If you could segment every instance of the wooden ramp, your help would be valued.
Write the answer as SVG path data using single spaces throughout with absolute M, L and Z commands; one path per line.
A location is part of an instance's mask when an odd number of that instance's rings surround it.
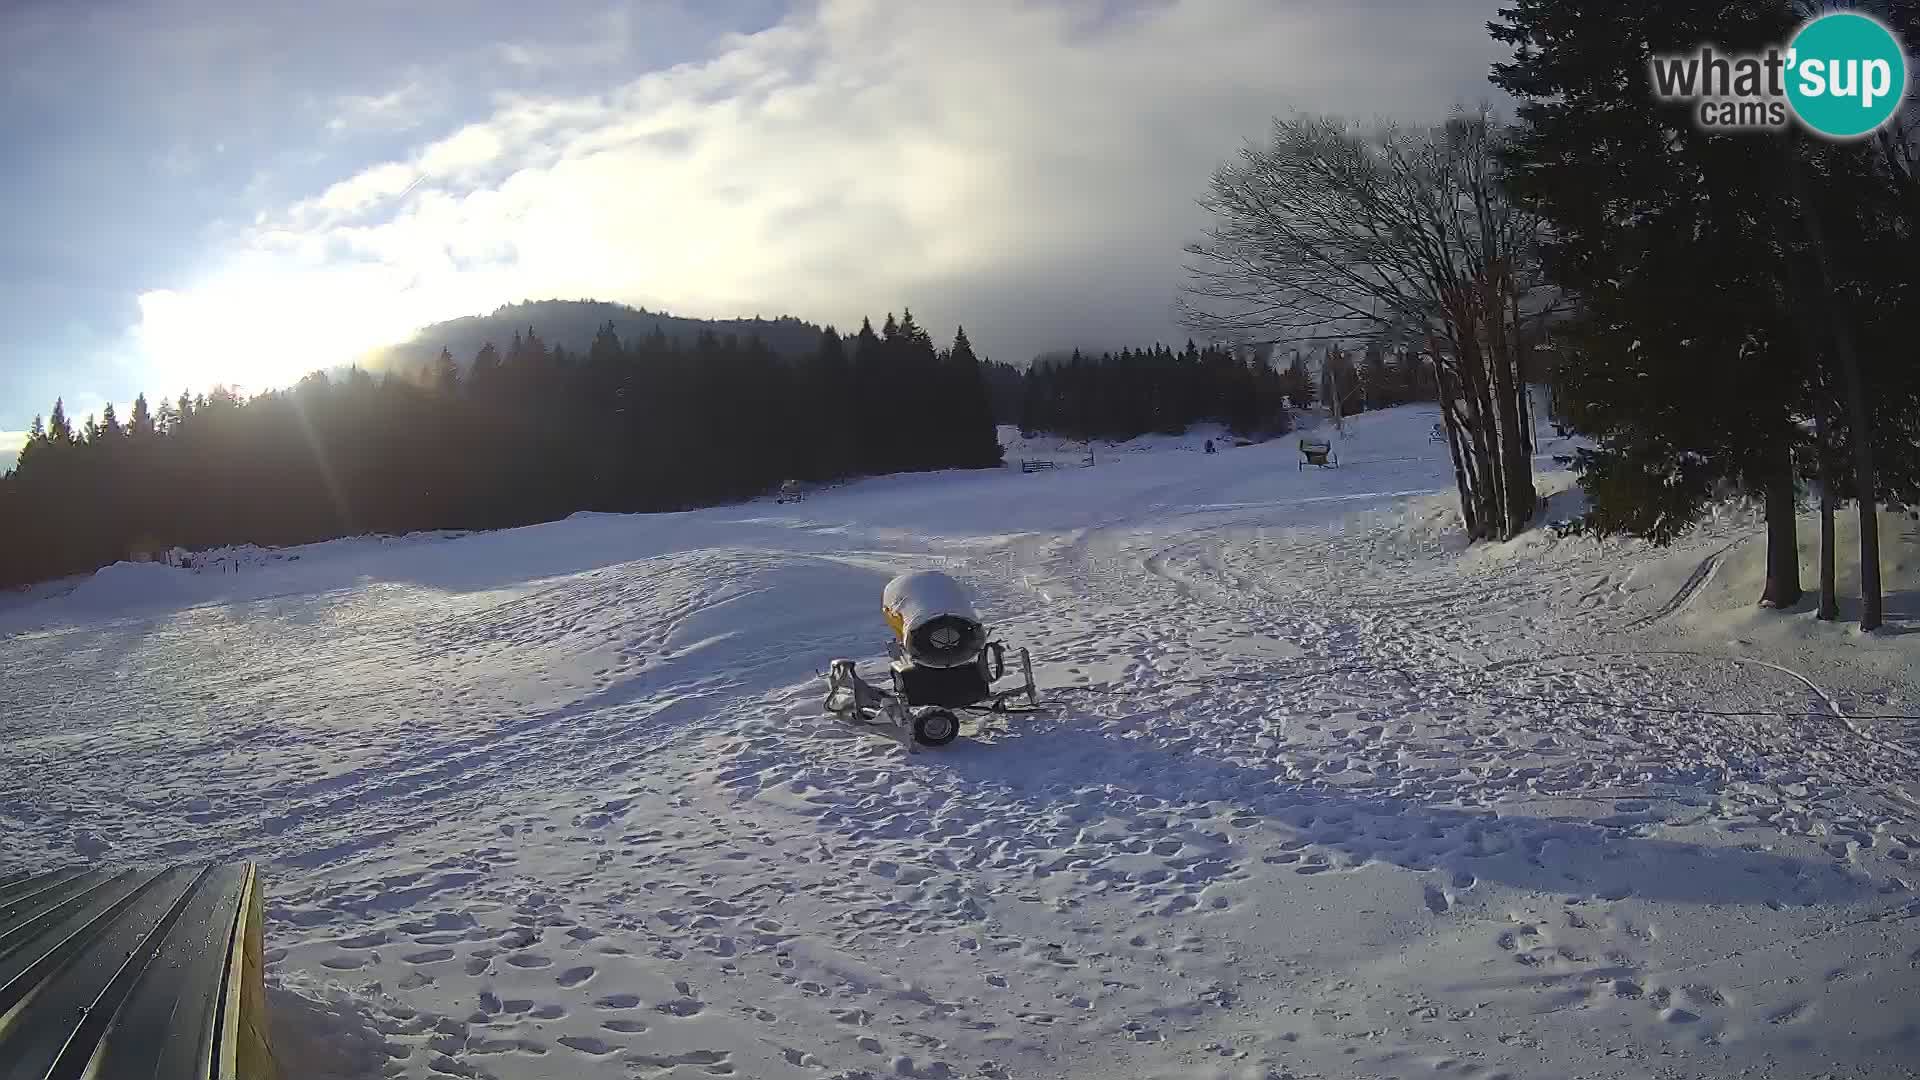
M 278 1080 L 267 1038 L 264 992 L 261 892 L 252 862 L 127 871 L 80 867 L 0 880 L 0 1080 Z

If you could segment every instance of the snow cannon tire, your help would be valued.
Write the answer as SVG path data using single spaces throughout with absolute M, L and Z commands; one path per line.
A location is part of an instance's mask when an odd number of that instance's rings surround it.
M 948 710 L 935 708 L 928 710 L 916 716 L 913 722 L 914 738 L 917 743 L 928 746 L 943 746 L 953 742 L 959 733 L 960 725 L 957 715 Z

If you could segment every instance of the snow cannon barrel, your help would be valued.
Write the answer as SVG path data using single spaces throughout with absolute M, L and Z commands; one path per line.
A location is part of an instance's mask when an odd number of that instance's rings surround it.
M 918 665 L 936 668 L 955 668 L 974 662 L 987 643 L 987 630 L 978 618 L 963 587 L 952 577 L 936 571 L 920 571 L 897 576 L 884 587 L 882 612 L 906 656 Z

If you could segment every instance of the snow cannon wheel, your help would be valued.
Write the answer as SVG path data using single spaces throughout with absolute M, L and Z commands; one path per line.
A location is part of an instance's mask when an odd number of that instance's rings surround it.
M 952 742 L 959 734 L 960 725 L 957 716 L 949 710 L 936 708 L 925 711 L 916 716 L 913 723 L 915 741 L 926 746 L 943 746 Z

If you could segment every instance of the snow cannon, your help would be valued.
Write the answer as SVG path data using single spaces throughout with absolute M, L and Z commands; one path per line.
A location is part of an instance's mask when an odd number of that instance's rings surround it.
M 903 574 L 890 580 L 883 591 L 883 614 L 894 635 L 898 648 L 916 663 L 929 668 L 947 669 L 960 667 L 975 660 L 987 644 L 987 635 L 964 589 L 954 578 L 934 570 Z
M 882 729 L 900 739 L 911 752 L 917 745 L 940 746 L 952 742 L 961 731 L 956 709 L 1009 713 L 1008 703 L 1024 696 L 1026 712 L 1039 707 L 1029 652 L 1023 647 L 1016 652 L 1022 684 L 996 692 L 993 684 L 1006 676 L 1007 646 L 991 638 L 965 589 L 956 579 L 935 570 L 897 575 L 883 589 L 882 612 L 890 631 L 888 686 L 875 685 L 858 676 L 853 659 L 837 658 L 828 667 L 826 711 L 848 724 Z

